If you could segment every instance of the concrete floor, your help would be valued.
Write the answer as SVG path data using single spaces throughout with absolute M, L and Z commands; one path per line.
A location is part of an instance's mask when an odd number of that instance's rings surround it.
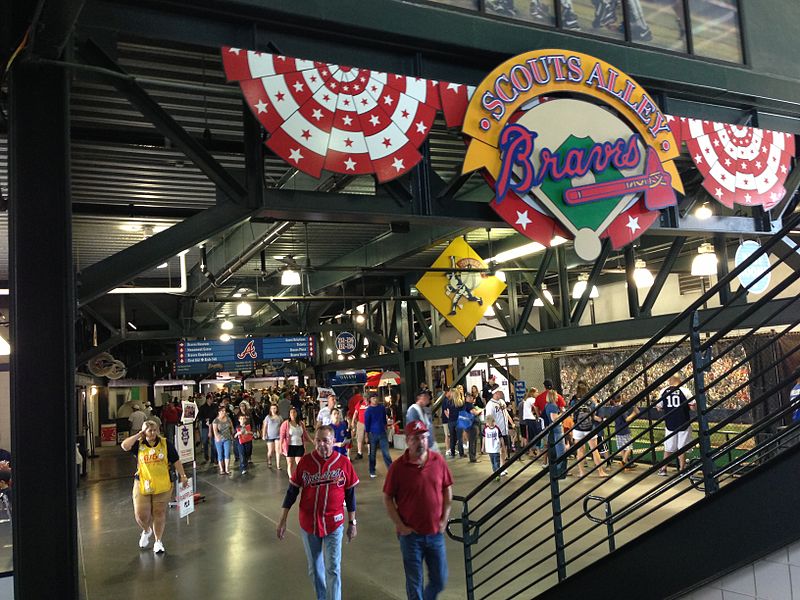
M 246 476 L 218 477 L 216 468 L 198 467 L 198 490 L 207 498 L 188 519 L 179 520 L 175 509 L 171 509 L 164 541 L 167 551 L 162 557 L 138 549 L 139 530 L 133 518 L 130 495 L 135 461 L 117 448 L 100 448 L 98 458 L 92 459 L 78 492 L 81 597 L 87 600 L 140 598 L 211 599 L 248 596 L 267 598 L 313 598 L 302 544 L 298 536 L 297 505 L 291 509 L 287 539 L 280 541 L 274 535 L 287 482 L 286 472 L 267 468 L 262 445 L 256 442 L 255 465 Z M 395 533 L 382 505 L 381 491 L 386 469 L 379 463 L 377 479 L 369 479 L 366 460 L 354 462 L 361 481 L 357 489 L 359 536 L 343 549 L 343 599 L 405 599 L 402 563 Z M 499 568 L 504 574 L 482 585 L 480 597 L 508 598 L 534 580 L 533 575 L 493 594 L 487 593 L 508 575 L 523 572 L 516 557 L 532 546 L 528 540 L 507 550 L 516 540 L 540 534 L 542 539 L 552 535 L 552 525 L 531 534 L 532 527 L 548 520 L 549 493 L 523 495 L 520 506 L 507 518 L 510 524 L 541 506 L 541 510 L 502 538 L 475 562 L 486 561 L 484 576 Z M 479 464 L 469 464 L 466 459 L 448 459 L 454 478 L 454 493 L 465 494 L 489 473 L 490 463 L 485 456 Z M 448 539 L 449 585 L 440 598 L 452 600 L 465 598 L 464 556 L 462 546 Z M 699 492 L 691 491 L 647 520 L 631 527 L 619 537 L 618 545 L 700 498 Z M 568 541 L 591 525 L 577 506 L 567 516 L 578 518 L 567 534 Z M 560 485 L 575 485 L 564 498 L 585 494 L 597 480 L 569 480 Z M 623 472 L 594 493 L 605 495 L 634 476 Z M 575 569 L 604 555 L 608 548 L 604 545 L 575 560 Z M 523 562 L 530 565 L 553 550 L 549 543 L 525 556 Z M 553 577 L 520 593 L 519 598 L 530 598 L 553 583 Z M 635 494 L 664 481 L 653 476 L 636 487 Z M 539 467 L 534 465 L 518 478 L 520 483 Z M 583 549 L 575 545 L 567 554 L 576 555 Z M 507 487 L 509 492 L 519 485 L 515 481 Z M 462 507 L 454 502 L 454 516 Z M 589 537 L 599 539 L 599 531 Z

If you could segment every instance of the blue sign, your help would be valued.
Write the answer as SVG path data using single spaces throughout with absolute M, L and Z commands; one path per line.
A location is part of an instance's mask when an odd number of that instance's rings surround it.
M 523 380 L 516 380 L 514 383 L 514 389 L 516 402 L 518 403 L 524 399 L 526 394 L 526 382 Z
M 227 342 L 216 340 L 202 340 L 180 341 L 177 345 L 177 370 L 184 373 L 190 364 L 193 372 L 221 370 L 251 370 L 255 363 L 272 360 L 312 358 L 316 355 L 314 336 L 295 336 L 293 337 L 279 337 L 234 339 Z
M 351 332 L 342 332 L 337 335 L 335 342 L 338 353 L 346 355 L 355 352 L 356 348 L 356 338 Z
M 329 378 L 329 386 L 339 386 L 359 384 L 365 384 L 367 381 L 367 375 L 365 370 L 359 370 L 355 371 L 337 371 L 334 375 Z
M 771 273 L 763 274 L 770 269 L 770 262 L 767 254 L 763 254 L 739 275 L 738 278 L 742 286 L 748 289 L 748 293 L 761 294 L 769 287 Z M 735 257 L 735 266 L 737 267 L 753 254 L 761 248 L 757 242 L 748 240 L 741 243 L 736 252 Z

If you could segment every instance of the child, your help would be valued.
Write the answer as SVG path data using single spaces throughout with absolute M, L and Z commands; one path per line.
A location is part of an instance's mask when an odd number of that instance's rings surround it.
M 252 432 L 249 417 L 241 413 L 238 418 L 239 425 L 236 429 L 235 437 L 237 440 L 237 451 L 239 455 L 239 464 L 241 476 L 246 474 L 248 463 L 252 454 L 252 441 L 254 437 Z
M 331 412 L 332 421 L 330 425 L 334 433 L 334 446 L 333 450 L 342 454 L 348 457 L 348 447 L 350 444 L 350 433 L 347 422 L 342 420 L 341 412 L 338 408 L 334 408 Z
M 495 418 L 491 415 L 487 415 L 485 419 L 485 425 L 483 435 L 484 447 L 484 451 L 489 455 L 493 472 L 496 473 L 500 470 L 500 452 L 501 434 L 500 430 L 495 423 Z M 499 481 L 499 474 L 497 478 Z
M 630 430 L 630 423 L 637 418 L 639 411 L 638 405 L 631 409 L 625 410 L 615 418 L 615 433 L 618 452 L 622 450 L 621 461 L 625 470 L 631 470 L 637 467 L 631 460 L 633 447 L 631 442 L 632 438 Z M 628 400 L 622 393 L 618 392 L 612 396 L 613 405 L 617 407 L 624 405 Z

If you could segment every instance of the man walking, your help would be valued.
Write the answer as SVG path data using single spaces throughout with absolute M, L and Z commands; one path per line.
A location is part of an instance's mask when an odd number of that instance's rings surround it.
M 696 409 L 696 403 L 694 399 L 690 400 L 693 395 L 687 388 L 681 386 L 681 376 L 676 374 L 670 377 L 668 386 L 661 392 L 659 401 L 655 408 L 665 413 L 664 418 L 665 427 L 664 438 L 664 460 L 686 446 L 691 440 L 691 419 L 690 409 Z M 685 452 L 681 452 L 678 457 L 680 471 L 684 471 L 686 459 Z M 667 476 L 667 469 L 666 464 L 659 470 L 658 475 Z
M 337 399 L 334 394 L 329 394 L 326 400 L 327 404 L 318 413 L 316 421 L 318 427 L 321 426 L 330 425 L 332 421 L 331 411 L 335 408 Z
M 388 469 L 392 463 L 388 448 L 388 440 L 386 432 L 387 422 L 386 410 L 384 405 L 378 403 L 378 398 L 375 394 L 370 397 L 370 404 L 365 413 L 365 417 L 364 426 L 368 436 L 369 444 L 369 468 L 370 478 L 376 478 L 376 462 L 378 446 L 380 445 L 383 459 Z
M 341 600 L 341 553 L 342 539 L 345 532 L 349 541 L 356 537 L 357 532 L 355 488 L 359 481 L 351 463 L 344 455 L 333 451 L 334 433 L 331 427 L 326 425 L 317 429 L 314 437 L 315 451 L 303 456 L 293 474 L 282 505 L 283 511 L 277 530 L 278 539 L 284 539 L 288 512 L 300 494 L 299 520 L 301 529 L 300 533 L 306 553 L 310 578 L 314 587 L 317 600 Z M 344 527 L 344 510 L 346 504 L 348 525 Z
M 416 402 L 409 407 L 406 414 L 406 424 L 416 421 L 421 421 L 430 433 L 427 437 L 428 449 L 436 450 L 436 443 L 433 434 L 432 416 L 428 406 L 431 401 L 431 396 L 426 392 L 419 392 L 416 397 Z
M 209 444 L 209 432 L 211 424 L 217 415 L 218 409 L 217 405 L 213 402 L 213 398 L 211 394 L 207 394 L 205 403 L 198 409 L 198 419 L 200 426 L 200 435 L 204 458 L 204 462 L 209 462 L 216 463 L 216 449 L 213 440 Z M 209 447 L 210 445 L 211 457 L 209 454 Z
M 407 596 L 409 600 L 434 600 L 446 585 L 448 574 L 444 536 L 452 501 L 452 477 L 444 458 L 436 452 L 429 451 L 427 440 L 430 431 L 423 421 L 417 420 L 407 424 L 405 428 L 407 451 L 390 466 L 383 489 L 383 500 L 389 516 L 396 527 L 405 571 Z M 428 584 L 424 585 L 423 560 L 428 569 Z

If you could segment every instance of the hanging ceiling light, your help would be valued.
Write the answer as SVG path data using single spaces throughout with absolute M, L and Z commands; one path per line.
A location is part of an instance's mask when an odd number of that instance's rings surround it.
M 696 218 L 702 220 L 706 220 L 712 217 L 713 213 L 707 202 L 704 202 L 701 206 L 697 208 L 694 214 Z
M 329 355 L 331 355 L 333 352 L 331 348 L 327 348 L 326 350 L 326 354 Z
M 236 312 L 237 316 L 252 316 L 252 308 L 250 304 L 245 301 L 240 302 L 242 303 L 237 304 Z
M 301 282 L 300 273 L 290 268 L 286 268 L 282 273 L 281 280 L 281 285 L 286 286 L 291 286 L 300 285 Z
M 633 277 L 637 288 L 639 289 L 652 287 L 654 280 L 652 273 L 646 267 L 646 262 L 638 258 L 635 262 L 635 268 L 633 273 Z
M 573 287 L 572 294 L 573 299 L 580 299 L 582 296 L 588 284 L 589 277 L 588 273 L 579 273 L 578 280 Z M 599 291 L 597 287 L 593 285 L 591 289 L 589 297 L 593 299 L 599 297 Z
M 493 305 L 489 304 L 484 314 L 484 318 L 492 318 L 496 316 L 496 314 Z
M 220 326 L 223 331 L 228 331 L 233 329 L 234 327 L 233 323 L 229 320 L 225 319 L 221 324 Z
M 223 342 L 227 342 L 231 340 L 231 335 L 227 333 L 222 333 L 224 334 L 221 334 L 219 339 Z
M 553 296 L 547 289 L 546 284 L 542 284 L 542 293 L 545 298 L 551 305 L 554 304 Z M 543 307 L 544 305 L 541 299 L 537 297 L 534 301 L 533 307 Z
M 701 244 L 698 250 L 698 254 L 693 260 L 690 273 L 694 276 L 710 276 L 717 274 L 717 258 L 712 244 L 706 242 Z
M 357 316 L 356 314 L 355 321 L 356 323 L 361 324 L 365 323 L 366 319 L 364 315 L 362 314 L 358 314 Z
M 166 262 L 161 264 L 156 267 L 158 269 L 163 269 L 168 267 L 168 263 Z
M 488 262 L 502 263 L 541 251 L 545 249 L 543 245 L 537 242 L 533 242 L 502 252 L 491 258 L 486 261 Z

